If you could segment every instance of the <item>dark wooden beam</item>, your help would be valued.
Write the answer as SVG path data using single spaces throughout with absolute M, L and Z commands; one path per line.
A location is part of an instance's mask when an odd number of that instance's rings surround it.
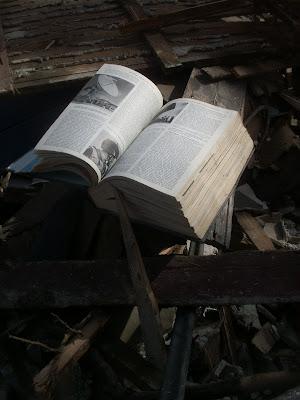
M 277 302 L 300 302 L 300 251 L 250 251 L 244 252 L 230 253 L 218 256 L 162 256 L 142 259 L 144 263 L 155 297 L 160 305 L 167 306 L 218 304 L 259 304 Z M 0 292 L 0 309 L 59 308 L 73 306 L 112 305 L 135 305 L 134 294 L 126 260 L 104 260 L 102 261 L 72 261 L 58 262 L 52 261 L 20 264 L 19 266 L 9 264 L 3 265 L 0 274 L 1 287 Z

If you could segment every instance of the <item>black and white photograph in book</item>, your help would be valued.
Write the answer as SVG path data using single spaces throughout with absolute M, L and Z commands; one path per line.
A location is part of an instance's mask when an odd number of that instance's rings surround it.
M 187 104 L 188 103 L 179 102 L 181 103 L 173 103 L 164 108 L 161 112 L 158 113 L 152 123 L 171 123 L 174 119 L 184 108 Z
M 133 89 L 134 85 L 126 80 L 109 75 L 105 74 L 96 74 L 83 88 L 79 93 L 74 99 L 73 102 L 78 103 L 91 104 L 105 109 L 110 112 L 113 112 L 127 95 Z
M 110 136 L 104 129 L 98 136 L 83 153 L 84 156 L 88 157 L 91 161 L 95 163 L 99 169 L 102 177 L 106 174 L 106 173 L 112 166 L 115 162 L 119 156 L 119 148 L 117 143 L 108 136 Z

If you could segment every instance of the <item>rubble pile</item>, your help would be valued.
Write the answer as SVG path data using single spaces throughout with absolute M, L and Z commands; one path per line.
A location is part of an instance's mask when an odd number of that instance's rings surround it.
M 99 212 L 81 189 L 28 174 L 18 175 L 2 169 L 0 183 L 0 246 L 1 252 L 0 279 L 8 285 L 25 288 L 19 298 L 13 290 L 8 296 L 3 285 L 0 291 L 0 400 L 22 399 L 87 400 L 167 399 L 162 389 L 164 370 L 154 366 L 153 361 L 147 357 L 134 296 L 128 284 L 123 261 L 127 254 L 118 217 Z M 142 257 L 171 258 L 176 255 L 188 260 L 182 269 L 187 278 L 193 266 L 190 256 L 210 257 L 210 268 L 214 266 L 213 258 L 237 253 L 241 250 L 282 253 L 287 252 L 299 259 L 300 243 L 300 94 L 299 67 L 289 57 L 289 64 L 276 52 L 276 57 L 282 61 L 277 68 L 252 64 L 232 67 L 218 62 L 224 60 L 220 55 L 193 76 L 204 85 L 241 80 L 247 85 L 243 120 L 255 144 L 255 150 L 235 190 L 233 207 L 231 240 L 229 246 L 220 246 L 212 235 L 206 243 L 187 243 L 186 239 L 133 223 L 133 228 Z M 247 288 L 238 292 L 241 302 L 220 301 L 220 296 L 209 304 L 188 303 L 196 316 L 191 332 L 191 345 L 186 382 L 182 384 L 186 399 L 260 400 L 300 398 L 300 334 L 298 293 L 287 293 L 284 301 L 274 293 L 274 302 L 247 304 L 242 300 L 249 295 Z M 171 304 L 167 307 L 160 304 L 160 315 L 165 352 L 170 355 L 177 311 L 186 308 L 187 304 Z M 114 282 L 118 282 L 115 299 L 104 299 L 99 294 L 106 289 L 94 276 L 100 259 L 104 267 L 115 265 L 109 285 L 113 294 Z M 185 73 L 178 71 L 176 77 L 167 77 L 161 86 L 165 102 L 184 94 L 179 82 Z M 60 290 L 45 290 L 37 284 L 33 274 L 38 268 L 53 265 L 52 279 Z M 152 286 L 159 286 L 158 295 L 168 293 L 168 278 L 160 287 L 158 266 L 153 262 Z M 209 297 L 215 281 L 203 281 L 196 291 Z M 86 287 L 81 268 L 88 259 L 90 263 L 85 272 L 93 284 Z M 225 264 L 227 276 L 233 276 L 239 265 Z M 288 6 L 274 5 L 283 20 Z M 282 287 L 287 291 L 285 269 L 281 266 Z M 69 288 L 72 275 L 83 278 Z M 255 285 L 260 285 L 259 265 L 255 265 L 257 275 Z M 175 288 L 179 294 L 184 293 L 181 280 Z M 272 267 L 263 279 L 272 281 Z M 182 49 L 177 55 L 188 64 Z M 166 26 L 163 31 L 172 36 L 172 28 Z M 196 266 L 206 274 L 208 265 Z M 223 278 L 220 266 L 218 272 L 219 283 Z M 298 12 L 296 2 L 290 2 Z M 156 5 L 162 2 L 143 2 Z M 62 267 L 61 275 L 55 267 Z M 229 284 L 224 277 L 224 287 Z M 172 270 L 168 263 L 166 270 Z

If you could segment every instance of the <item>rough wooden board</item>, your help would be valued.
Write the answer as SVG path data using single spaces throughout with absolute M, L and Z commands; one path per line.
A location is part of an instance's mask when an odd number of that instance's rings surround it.
M 49 71 L 37 72 L 32 74 L 29 79 L 28 77 L 24 77 L 16 81 L 14 85 L 15 88 L 22 91 L 42 88 L 51 85 L 63 85 L 74 82 L 87 81 L 93 76 L 104 63 L 103 61 L 99 62 L 96 61 L 94 64 L 83 64 Z M 118 65 L 122 65 L 134 69 L 138 71 L 147 69 L 149 66 L 154 68 L 157 66 L 155 62 L 151 61 L 147 62 L 145 59 L 138 57 L 134 57 L 123 61 L 115 61 Z
M 168 71 L 169 69 L 176 70 L 182 67 L 181 63 L 177 56 L 172 52 L 171 48 L 161 33 L 145 33 L 144 36 L 163 66 L 164 71 Z M 142 6 L 136 1 L 132 0 L 122 1 L 122 4 L 131 16 L 133 20 L 138 21 L 146 16 Z
M 291 66 L 296 66 L 300 64 L 300 59 L 296 57 L 292 59 L 275 60 L 271 60 L 261 61 L 252 65 L 239 65 L 232 67 L 232 71 L 236 77 L 240 79 L 262 74 L 278 70 L 281 70 Z
M 276 302 L 300 302 L 300 252 L 288 251 L 248 251 L 212 256 L 193 257 L 189 256 L 161 256 L 150 258 L 142 258 L 155 296 L 160 306 L 169 306 L 215 304 L 260 304 Z M 134 294 L 126 260 L 104 260 L 102 261 L 79 261 L 23 263 L 13 267 L 2 262 L 0 300 L 0 309 L 61 308 L 72 306 L 113 305 L 135 305 Z
M 293 91 L 292 94 L 289 90 L 285 90 L 280 93 L 281 97 L 294 107 L 296 110 L 300 111 L 300 101 L 298 93 L 296 95 Z
M 128 260 L 128 265 L 138 307 L 139 315 L 146 351 L 147 357 L 152 364 L 157 368 L 163 370 L 166 356 L 163 337 L 158 305 L 149 281 L 143 262 L 139 248 L 126 210 L 126 206 L 119 191 L 115 188 L 115 193 L 123 236 Z
M 117 28 L 119 24 L 128 21 L 126 12 L 117 0 L 98 0 L 91 2 L 83 0 L 70 0 L 61 4 L 54 0 L 38 0 L 34 2 L 17 0 L 12 2 L 3 2 L 1 12 L 13 87 L 17 90 L 24 92 L 57 85 L 68 85 L 74 81 L 87 80 L 105 63 L 115 63 L 127 66 L 139 71 L 144 71 L 149 68 L 158 68 L 159 62 L 149 47 L 145 45 L 144 38 L 137 34 L 121 35 Z M 177 55 L 177 61 L 173 60 L 170 65 L 178 63 L 194 66 L 196 62 L 203 67 L 215 65 L 218 61 L 230 65 L 237 65 L 267 55 L 277 47 L 286 48 L 283 44 L 288 42 L 291 34 L 288 24 L 259 23 L 243 22 L 228 23 L 208 20 L 199 23 L 199 18 L 193 24 L 187 23 L 165 28 L 163 34 L 166 46 L 162 47 L 159 55 L 166 65 L 171 61 L 170 54 Z M 150 2 L 142 6 L 148 14 L 162 15 L 170 12 L 170 2 L 157 2 L 154 9 Z M 172 11 L 179 11 L 186 8 L 186 2 L 178 1 L 172 5 Z M 235 14 L 250 14 L 254 12 L 251 8 L 235 8 Z M 230 15 L 232 12 L 221 9 L 222 15 Z M 156 36 L 151 39 L 157 45 Z M 269 46 L 270 41 L 278 45 Z
M 0 93 L 9 91 L 11 90 L 10 75 L 10 71 L 8 59 L 7 54 L 2 26 L 1 19 L 0 20 Z
M 244 81 L 237 81 L 234 79 L 230 79 L 225 81 L 215 82 L 214 83 L 207 81 L 199 69 L 195 68 L 193 70 L 185 92 L 184 97 L 191 97 L 220 107 L 240 112 L 242 119 L 244 109 L 246 85 Z
M 232 223 L 233 210 L 234 206 L 234 202 L 235 192 L 233 192 L 229 199 L 228 203 L 227 216 L 227 225 L 225 233 L 224 242 L 225 247 L 228 248 L 229 248 L 231 239 Z
M 53 391 L 56 385 L 62 377 L 62 376 L 66 374 L 89 349 L 93 338 L 105 324 L 109 320 L 109 315 L 103 312 L 99 313 L 88 322 L 81 331 L 83 334 L 77 334 L 73 340 L 67 345 L 63 349 L 61 353 L 47 364 L 34 378 L 33 383 L 35 394 L 43 398 L 48 398 L 49 394 Z
M 240 212 L 235 212 L 235 214 L 239 223 L 249 237 L 256 246 L 258 250 L 276 250 L 271 240 L 268 236 L 255 218 L 247 212 L 238 211 Z
M 167 42 L 162 35 L 158 33 L 156 34 L 150 34 L 148 33 L 144 35 L 146 39 L 153 49 L 156 55 L 159 59 L 162 64 L 163 68 L 166 73 L 175 71 L 182 69 L 182 64 L 177 56 L 173 53 L 171 48 Z
M 232 74 L 231 70 L 229 68 L 220 66 L 215 66 L 211 67 L 206 67 L 202 68 L 202 72 L 203 70 L 208 76 L 209 74 L 210 79 L 215 80 L 217 80 L 226 79 L 233 75 Z
M 3 230 L 0 234 L 0 239 L 2 239 L 2 256 L 14 260 L 22 260 L 33 261 L 51 259 L 60 260 L 80 257 L 83 250 L 81 246 L 87 246 L 86 241 L 90 239 L 86 231 L 84 240 L 79 240 L 78 230 L 82 234 L 82 226 L 79 225 L 82 211 L 82 205 L 87 196 L 86 191 L 81 187 L 69 183 L 53 182 L 48 182 L 40 191 L 11 217 L 3 226 Z M 89 225 L 89 233 L 91 230 L 91 222 Z M 74 237 L 78 241 L 74 244 Z

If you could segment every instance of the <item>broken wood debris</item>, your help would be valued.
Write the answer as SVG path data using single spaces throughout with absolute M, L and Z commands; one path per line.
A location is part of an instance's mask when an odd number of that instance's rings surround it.
M 284 68 L 298 65 L 296 31 L 289 18 L 277 17 L 278 13 L 271 2 L 259 4 L 253 1 L 212 0 L 198 5 L 181 1 L 172 4 L 172 13 L 167 2 L 159 1 L 154 5 L 148 2 L 141 5 L 133 0 L 121 3 L 116 0 L 97 1 L 94 6 L 81 2 L 72 2 L 72 6 L 62 5 L 55 2 L 31 5 L 30 9 L 25 10 L 22 1 L 18 0 L 13 4 L 3 3 L 2 12 L 3 38 L 6 45 L 7 60 L 6 77 L 2 93 L 8 93 L 13 90 L 32 91 L 36 88 L 49 86 L 49 82 L 64 85 L 68 82 L 88 80 L 104 62 L 114 62 L 139 70 L 155 69 L 160 65 L 166 73 L 175 72 L 184 67 L 195 65 L 205 68 L 236 68 L 236 74 L 256 74 L 268 71 L 273 68 Z M 118 28 L 132 32 L 127 35 L 120 33 Z M 44 27 L 51 20 L 51 30 Z M 148 30 L 155 28 L 161 30 L 154 32 Z M 135 32 L 142 32 L 141 37 Z M 289 10 L 285 10 L 285 14 L 289 14 Z
M 235 195 L 235 217 L 232 223 L 234 195 L 230 197 L 202 243 L 192 243 L 195 254 L 202 254 L 208 243 L 219 246 L 219 255 L 208 257 L 175 256 L 187 252 L 185 242 L 144 227 L 133 226 L 151 289 L 160 307 L 188 305 L 194 307 L 196 316 L 191 341 L 191 354 L 185 391 L 186 398 L 246 398 L 268 400 L 299 384 L 300 359 L 299 313 L 299 252 L 281 249 L 299 249 L 300 238 L 299 178 L 296 172 L 299 168 L 299 105 L 298 58 L 294 50 L 298 44 L 291 39 L 296 34 L 299 11 L 293 2 L 263 2 L 266 13 L 242 15 L 248 9 L 234 5 L 234 20 L 225 9 L 206 19 L 193 15 L 192 22 L 165 26 L 158 32 L 144 32 L 142 38 L 132 33 L 127 37 L 119 34 L 118 25 L 127 21 L 126 6 L 121 9 L 114 0 L 104 2 L 100 0 L 90 4 L 79 2 L 60 5 L 62 14 L 55 16 L 56 4 L 45 3 L 41 8 L 44 18 L 34 21 L 37 3 L 28 10 L 17 2 L 4 4 L 3 23 L 5 42 L 14 83 L 20 88 L 37 86 L 52 82 L 85 79 L 96 71 L 103 62 L 117 62 L 139 69 L 156 67 L 158 61 L 169 71 L 196 63 L 200 69 L 194 69 L 184 95 L 236 110 L 242 115 L 257 147 L 255 156 L 241 179 L 242 184 Z M 75 259 L 33 262 L 32 246 L 46 218 L 52 219 L 57 202 L 69 189 L 44 182 L 43 194 L 30 193 L 31 201 L 19 208 L 25 200 L 15 200 L 18 211 L 1 220 L 1 249 L 6 259 L 1 261 L 0 305 L 2 316 L 0 379 L 0 397 L 24 399 L 30 396 L 33 381 L 35 394 L 60 398 L 66 389 L 81 400 L 96 398 L 159 398 L 162 394 L 162 372 L 146 361 L 145 343 L 137 326 L 126 338 L 126 344 L 119 339 L 136 299 L 125 258 L 126 254 L 118 219 L 95 212 L 86 198 L 83 215 L 78 216 L 79 230 L 75 231 Z M 170 12 L 170 2 L 145 2 L 142 7 L 132 0 L 129 17 L 138 21 L 152 16 L 160 18 Z M 3 210 L 15 195 L 3 178 Z M 105 317 L 90 334 L 84 335 L 96 312 Z M 61 21 L 51 32 L 45 32 L 44 23 L 51 18 Z M 82 39 L 65 22 L 75 15 Z M 171 323 L 168 330 L 163 332 L 162 343 L 168 349 L 172 335 Z M 188 2 L 173 2 L 174 11 L 182 13 Z M 88 313 L 89 317 L 79 326 L 73 323 Z M 27 18 L 32 25 L 31 31 L 24 23 Z M 111 325 L 105 322 L 109 315 L 113 321 Z M 54 230 L 51 241 L 58 239 Z M 249 250 L 244 253 L 236 252 L 241 248 Z M 20 31 L 18 23 L 23 24 L 24 32 Z M 41 251 L 38 259 L 44 259 Z
M 103 327 L 109 318 L 109 315 L 102 312 L 97 314 L 82 328 L 82 332 L 76 335 L 72 341 L 65 346 L 57 357 L 51 360 L 49 364 L 44 367 L 33 379 L 34 390 L 37 395 L 46 398 L 50 397 L 55 387 L 64 374 L 66 374 L 88 350 L 90 348 L 92 339 Z

